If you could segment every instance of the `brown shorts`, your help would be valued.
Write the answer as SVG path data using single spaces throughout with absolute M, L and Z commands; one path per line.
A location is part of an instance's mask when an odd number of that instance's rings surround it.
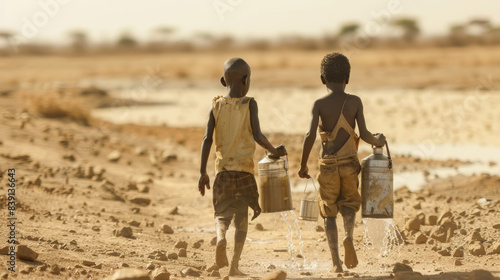
M 254 175 L 249 173 L 236 171 L 224 171 L 218 173 L 216 176 L 213 187 L 213 202 L 215 213 L 215 217 L 220 216 L 220 217 L 225 216 L 229 217 L 230 213 L 237 214 L 242 213 L 243 209 L 248 213 L 248 207 L 249 207 L 260 212 L 260 208 L 258 204 L 258 199 L 259 195 L 257 189 L 257 184 Z
M 323 218 L 328 217 L 336 217 L 339 210 L 343 207 L 348 207 L 358 211 L 361 204 L 361 197 L 358 191 L 358 175 L 361 169 L 361 167 L 357 156 L 356 156 L 341 160 L 323 159 L 319 159 L 319 166 L 320 172 L 317 176 L 319 187 L 318 204 L 319 202 L 320 213 Z

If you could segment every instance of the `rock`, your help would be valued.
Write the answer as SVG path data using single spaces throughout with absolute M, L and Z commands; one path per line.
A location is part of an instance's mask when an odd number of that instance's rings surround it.
M 85 266 L 90 266 L 88 267 L 93 266 L 96 264 L 96 263 L 92 261 L 85 260 L 81 263 Z
M 147 206 L 151 203 L 151 199 L 142 197 L 136 197 L 129 200 L 129 201 L 135 204 L 137 204 L 143 206 Z
M 199 277 L 201 276 L 200 272 L 196 271 L 191 268 L 186 268 L 181 271 L 181 275 L 184 277 L 188 276 L 195 277 Z
M 319 225 L 317 225 L 315 229 L 316 232 L 324 232 L 325 231 L 323 227 Z
M 476 208 L 477 209 L 473 209 L 471 212 L 471 216 L 477 217 L 481 216 L 481 210 Z
M 420 223 L 420 225 L 425 225 L 426 223 L 426 215 L 422 212 L 421 212 L 415 216 L 419 219 Z
M 478 242 L 483 242 L 485 241 L 484 237 L 483 239 L 480 233 L 480 229 L 476 229 L 471 235 L 469 239 L 470 243 L 473 243 L 477 241 Z
M 414 209 L 418 210 L 422 209 L 421 203 L 419 202 L 418 202 L 412 206 Z
M 56 263 L 55 265 L 51 266 L 50 273 L 53 274 L 60 274 L 61 270 Z
M 462 261 L 460 259 L 456 259 L 454 263 L 455 266 L 459 266 L 463 265 Z
M 145 148 L 141 147 L 136 147 L 134 151 L 135 155 L 139 156 L 143 156 L 146 155 L 146 151 L 147 152 Z
M 265 228 L 261 225 L 263 224 L 258 223 L 255 225 L 255 229 L 259 231 L 263 231 L 264 229 Z
M 443 250 L 439 250 L 438 253 L 443 256 L 451 256 L 450 252 L 446 249 L 441 249 Z
M 413 272 L 413 269 L 409 266 L 403 263 L 399 263 L 399 262 L 395 264 L 393 270 L 394 273 L 405 271 L 408 271 Z
M 221 279 L 223 280 L 230 280 L 229 277 L 230 276 L 226 276 Z
M 261 280 L 284 280 L 286 279 L 287 273 L 282 270 L 278 271 L 276 271 L 269 274 L 261 278 Z
M 133 236 L 133 233 L 132 228 L 128 227 L 123 227 L 120 229 L 115 231 L 115 236 L 120 237 L 120 236 L 124 237 L 129 238 Z
M 113 162 L 118 162 L 121 158 L 122 156 L 120 152 L 121 151 L 115 150 L 113 151 L 109 154 L 108 155 L 107 157 L 108 161 Z
M 180 248 L 187 249 L 188 243 L 184 241 L 179 241 L 175 244 L 175 248 L 179 248 L 180 250 Z
M 484 255 L 486 254 L 484 246 L 481 244 L 477 244 L 477 243 L 469 246 L 469 253 L 470 251 L 471 255 L 478 256 Z
M 173 234 L 174 232 L 172 228 L 168 225 L 166 224 L 162 224 L 159 230 L 161 232 L 167 234 Z M 187 247 L 187 242 L 186 244 L 186 249 Z
M 496 229 L 500 229 L 500 224 L 496 224 L 492 226 L 494 227 L 492 228 Z
M 150 278 L 147 272 L 138 269 L 130 268 L 123 268 L 118 270 L 108 279 L 113 280 L 150 280 Z
M 161 156 L 162 160 L 163 163 L 167 163 L 172 161 L 176 161 L 177 159 L 177 155 L 168 153 L 167 151 L 164 151 Z
M 455 258 L 460 258 L 464 257 L 464 251 L 463 247 L 459 247 L 455 249 L 452 255 Z
M 500 242 L 496 241 L 498 242 L 493 243 L 492 247 L 491 248 L 490 254 L 500 254 Z
M 6 246 L 0 249 L 0 255 L 7 255 L 9 252 L 9 246 Z
M 84 176 L 85 178 L 90 179 L 96 174 L 94 174 L 94 170 L 93 166 L 87 166 L 85 169 Z
M 146 265 L 146 269 L 150 270 L 154 270 L 156 267 L 156 265 L 151 262 L 150 262 Z
M 425 244 L 427 242 L 428 238 L 426 235 L 420 232 L 421 233 L 418 233 L 415 240 L 415 244 Z
M 169 280 L 170 278 L 170 274 L 167 270 L 166 268 L 162 267 L 158 267 L 153 271 L 152 276 L 153 277 L 152 280 Z
M 186 249 L 182 248 L 180 250 L 179 248 L 178 256 L 181 257 L 187 257 L 187 253 Z
M 420 228 L 420 219 L 417 217 L 411 218 L 413 219 L 408 220 L 405 226 L 406 229 L 410 231 L 414 230 L 418 231 Z
M 201 247 L 202 243 L 203 242 L 198 241 L 194 243 L 192 247 L 195 249 L 199 249 Z
M 18 259 L 28 261 L 35 261 L 38 257 L 40 255 L 25 245 L 19 245 L 17 248 L 17 255 Z
M 100 227 L 98 226 L 94 226 L 93 225 L 92 230 L 99 232 L 100 231 Z
M 210 272 L 209 275 L 211 277 L 219 277 L 221 276 L 219 271 L 215 270 L 214 270 Z
M 491 272 L 484 270 L 475 270 L 471 272 L 470 272 L 468 276 L 469 278 L 467 279 L 472 280 L 495 280 L 495 278 L 491 273 Z
M 439 223 L 437 224 L 441 224 L 442 223 L 444 219 L 452 217 L 452 213 L 449 209 L 448 211 L 445 211 L 441 213 L 439 217 L 437 222 Z
M 177 205 L 176 207 L 175 207 L 168 212 L 169 215 L 177 215 L 179 214 Z
M 141 223 L 137 221 L 133 220 L 129 221 L 128 223 L 130 226 L 139 227 Z
M 276 269 L 276 266 L 272 264 L 270 264 L 267 268 L 267 269 L 272 270 Z
M 175 260 L 178 259 L 178 254 L 174 252 L 170 253 L 169 253 L 167 257 L 169 258 L 167 259 L 171 259 Z

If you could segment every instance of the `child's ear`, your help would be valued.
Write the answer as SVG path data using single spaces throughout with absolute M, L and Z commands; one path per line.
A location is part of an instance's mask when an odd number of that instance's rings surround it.
M 221 84 L 225 87 L 227 87 L 226 81 L 225 81 L 224 77 L 221 77 L 220 80 Z
M 348 74 L 346 79 L 345 80 L 345 84 L 348 84 L 349 82 L 350 74 Z
M 321 75 L 320 74 L 320 78 L 322 82 L 322 84 L 326 85 L 326 81 L 324 77 Z
M 245 86 L 248 84 L 248 77 L 249 79 L 248 75 L 244 75 L 243 77 L 243 81 L 242 81 Z

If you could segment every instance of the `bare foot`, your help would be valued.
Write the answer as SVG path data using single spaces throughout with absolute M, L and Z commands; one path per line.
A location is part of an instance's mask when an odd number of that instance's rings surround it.
M 245 276 L 249 275 L 242 272 L 238 269 L 239 268 L 235 266 L 231 266 L 229 273 L 229 276 Z
M 347 268 L 353 268 L 357 266 L 358 265 L 358 261 L 353 242 L 351 238 L 349 237 L 345 237 L 343 241 L 344 248 L 345 252 L 345 264 Z
M 216 266 L 217 264 L 218 268 L 222 268 L 228 266 L 228 260 L 226 252 L 226 248 L 227 242 L 225 239 L 219 242 L 216 247 Z

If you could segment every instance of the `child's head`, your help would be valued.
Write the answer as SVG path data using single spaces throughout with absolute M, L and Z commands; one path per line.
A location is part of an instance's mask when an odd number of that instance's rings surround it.
M 326 54 L 321 63 L 321 79 L 324 84 L 331 83 L 343 83 L 347 84 L 349 80 L 350 70 L 350 64 L 348 58 L 343 55 L 339 53 Z
M 249 90 L 251 70 L 249 65 L 241 58 L 229 58 L 224 64 L 224 75 L 220 80 L 223 86 L 228 87 L 241 87 L 242 91 L 242 95 L 245 96 Z

